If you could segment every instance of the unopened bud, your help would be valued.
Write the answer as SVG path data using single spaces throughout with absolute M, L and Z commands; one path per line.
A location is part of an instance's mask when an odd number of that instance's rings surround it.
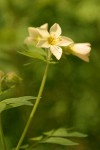
M 10 72 L 6 74 L 2 80 L 1 86 L 2 88 L 2 90 L 6 90 L 10 88 L 14 87 L 19 84 L 21 83 L 22 79 L 14 72 Z
M 89 55 L 91 50 L 91 46 L 90 43 L 74 43 L 72 44 L 71 44 L 67 47 L 64 48 L 64 52 L 70 54 L 74 55 L 87 62 L 89 62 Z

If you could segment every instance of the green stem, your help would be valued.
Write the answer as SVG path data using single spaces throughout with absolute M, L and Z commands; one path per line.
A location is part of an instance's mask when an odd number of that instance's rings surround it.
M 15 150 L 19 150 L 20 147 L 24 139 L 30 124 L 33 118 L 36 111 L 41 98 L 42 93 L 45 85 L 47 74 L 49 65 L 49 61 L 51 56 L 50 52 L 48 52 L 47 64 L 45 70 L 43 78 L 41 84 L 37 98 L 35 103 L 31 112 L 28 120 L 25 127 L 23 132 L 18 143 L 16 148 L 15 149 Z
M 0 136 L 2 148 L 2 150 L 6 150 L 6 146 L 5 142 L 4 137 L 2 126 L 1 113 L 0 114 Z
M 3 150 L 7 150 L 6 147 L 4 136 L 2 125 L 2 117 L 0 112 L 0 138 L 2 149 Z M 0 79 L 0 96 L 2 94 L 1 85 L 1 80 L 3 79 Z

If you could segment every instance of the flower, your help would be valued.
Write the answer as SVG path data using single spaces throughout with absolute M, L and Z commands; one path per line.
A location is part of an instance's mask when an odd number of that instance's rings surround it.
M 41 36 L 42 37 L 38 42 L 36 46 L 38 47 L 50 49 L 51 53 L 59 60 L 61 58 L 62 54 L 62 50 L 61 46 L 67 46 L 71 44 L 72 43 L 73 43 L 72 39 L 69 38 L 64 36 L 61 36 L 61 32 L 62 32 L 60 27 L 59 24 L 55 23 L 50 29 L 50 31 L 49 33 L 45 27 L 45 29 L 39 28 L 37 30 L 38 32 Z
M 78 57 L 87 62 L 89 61 L 89 54 L 91 50 L 90 43 L 74 43 L 73 40 L 67 37 L 63 36 L 61 36 L 62 31 L 60 25 L 56 23 L 51 26 L 49 33 L 48 30 L 48 24 L 46 23 L 41 26 L 36 28 L 37 27 L 30 27 L 28 28 L 29 36 L 25 39 L 25 43 L 27 44 L 31 44 L 36 46 L 37 47 L 42 48 L 49 49 L 54 56 L 59 60 L 61 58 L 62 54 L 62 50 L 69 54 L 72 54 Z
M 69 52 L 83 60 L 87 62 L 89 62 L 89 54 L 91 50 L 91 49 L 90 45 L 91 47 L 90 43 L 74 43 L 76 44 L 72 44 L 69 46 L 70 50 Z
M 36 28 L 34 27 L 28 27 L 29 36 L 25 39 L 24 43 L 27 44 L 35 44 L 35 46 L 38 42 L 42 37 L 43 36 L 39 33 L 39 29 L 40 30 L 45 33 L 44 31 L 47 31 L 48 27 L 48 24 L 46 23 L 41 26 Z M 44 33 L 44 35 L 45 35 L 45 34 Z

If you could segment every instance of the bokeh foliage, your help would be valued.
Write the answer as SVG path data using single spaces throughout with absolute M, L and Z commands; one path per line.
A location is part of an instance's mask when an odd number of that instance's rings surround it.
M 60 150 L 66 150 L 64 149 L 73 150 L 95 150 L 93 149 L 99 150 L 100 148 L 100 91 L 100 61 L 100 54 L 99 50 L 100 44 L 100 0 L 33 0 L 0 0 L 0 69 L 4 71 L 4 72 L 13 71 L 17 72 L 23 79 L 23 82 L 21 86 L 11 90 L 0 98 L 16 97 L 26 95 L 31 95 L 36 96 L 39 88 L 45 66 L 44 63 L 35 59 L 33 60 L 16 52 L 18 51 L 16 50 L 23 49 L 23 42 L 28 34 L 27 27 L 32 26 L 39 26 L 45 23 L 49 23 L 50 26 L 56 22 L 62 27 L 63 35 L 67 36 L 71 38 L 76 42 L 90 42 L 92 45 L 92 49 L 90 57 L 90 62 L 86 63 L 81 60 L 80 59 L 70 55 L 63 56 L 59 63 L 51 66 L 50 67 L 45 89 L 43 94 L 43 98 L 35 116 L 34 121 L 31 125 L 29 130 L 27 134 L 27 138 L 39 135 L 43 132 L 55 128 L 61 127 L 72 128 L 82 132 L 88 134 L 88 138 L 83 139 L 77 139 L 78 142 L 80 142 L 80 146 L 74 147 L 63 147 L 55 146 L 41 145 L 35 148 L 35 150 L 55 149 Z M 26 106 L 16 109 L 7 111 L 3 114 L 4 118 L 3 123 L 5 136 L 8 142 L 8 146 L 9 150 L 12 146 L 15 146 L 22 131 L 26 121 L 31 108 Z M 32 63 L 28 65 L 24 65 L 30 62 Z

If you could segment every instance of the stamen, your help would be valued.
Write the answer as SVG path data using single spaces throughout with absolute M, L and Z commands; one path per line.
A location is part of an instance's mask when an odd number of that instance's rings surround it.
M 49 37 L 48 39 L 48 43 L 51 45 L 56 45 L 57 43 L 57 42 L 61 41 L 61 38 Z

